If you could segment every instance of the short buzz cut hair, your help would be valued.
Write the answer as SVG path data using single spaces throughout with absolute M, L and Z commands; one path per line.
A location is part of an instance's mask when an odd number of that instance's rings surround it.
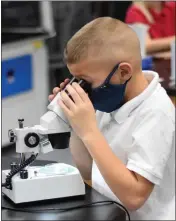
M 119 53 L 121 59 L 128 54 L 134 57 L 134 54 L 130 54 L 137 48 L 140 55 L 140 47 L 137 41 L 136 35 L 130 27 L 126 24 L 117 19 L 109 17 L 100 17 L 83 26 L 78 32 L 76 32 L 73 36 L 67 43 L 64 52 L 64 59 L 67 64 L 75 64 L 87 58 L 106 56 Z M 123 55 L 123 51 L 125 51 L 125 55 Z
M 120 22 L 119 20 L 108 17 L 100 17 L 87 24 L 80 29 L 67 43 L 64 52 L 64 59 L 66 63 L 76 63 L 85 58 L 88 57 L 89 54 L 94 51 L 100 51 L 100 47 L 103 47 L 105 44 L 105 42 L 109 36 L 114 34 L 113 33 Z

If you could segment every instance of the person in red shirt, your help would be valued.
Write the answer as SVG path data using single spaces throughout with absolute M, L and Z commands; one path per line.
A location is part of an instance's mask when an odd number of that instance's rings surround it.
M 147 53 L 154 53 L 164 51 L 169 51 L 170 49 L 171 42 L 175 39 L 175 19 L 176 21 L 175 14 L 175 10 L 176 6 L 175 2 L 150 1 L 137 1 L 139 2 L 135 2 L 128 8 L 125 21 L 128 24 L 137 24 L 141 23 L 146 25 L 149 26 L 148 33 L 146 37 L 146 49 Z

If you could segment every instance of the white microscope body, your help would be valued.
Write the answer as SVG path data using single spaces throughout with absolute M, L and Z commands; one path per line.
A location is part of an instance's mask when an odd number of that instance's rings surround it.
M 85 195 L 85 185 L 83 180 L 77 168 L 73 167 L 73 166 L 61 163 L 57 163 L 44 166 L 30 166 L 28 165 L 22 169 L 24 170 L 18 171 L 11 179 L 11 187 L 9 188 L 2 186 L 2 192 L 15 203 L 21 203 L 28 202 L 51 199 L 75 196 L 81 195 Z M 49 140 L 48 139 L 48 134 L 61 133 L 66 132 L 70 132 L 71 128 L 64 114 L 57 103 L 58 99 L 60 99 L 60 93 L 58 93 L 54 100 L 49 104 L 48 109 L 49 111 L 41 117 L 40 124 L 33 127 L 23 127 L 22 122 L 19 122 L 21 127 L 9 131 L 9 134 L 11 141 L 16 142 L 16 152 L 24 156 L 24 153 L 30 153 L 34 154 L 45 153 L 52 151 L 53 149 Z M 9 173 L 14 170 L 3 170 L 2 173 L 2 182 L 5 183 Z

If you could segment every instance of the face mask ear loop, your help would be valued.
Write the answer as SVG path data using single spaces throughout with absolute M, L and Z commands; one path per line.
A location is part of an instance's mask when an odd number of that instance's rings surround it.
M 104 82 L 103 85 L 106 86 L 109 82 L 116 71 L 118 69 L 119 65 L 118 63 L 113 69 Z
M 132 75 L 124 84 L 126 85 L 130 80 L 132 77 Z

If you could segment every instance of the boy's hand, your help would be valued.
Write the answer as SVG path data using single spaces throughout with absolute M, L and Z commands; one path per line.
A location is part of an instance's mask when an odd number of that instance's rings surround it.
M 70 99 L 70 98 L 65 91 L 62 91 L 61 94 L 62 100 L 61 98 L 58 102 L 60 106 L 64 112 L 72 127 L 75 132 L 80 139 L 83 139 L 88 136 L 94 134 L 96 137 L 96 132 L 98 132 L 98 130 L 94 108 L 88 96 L 82 88 L 76 83 L 71 84 L 73 85 L 67 85 L 66 88 L 70 95 L 71 95 L 72 99 Z
M 63 81 L 60 85 L 60 89 L 59 87 L 55 87 L 53 90 L 53 94 L 49 95 L 48 99 L 50 100 L 48 101 L 52 101 L 54 98 L 58 93 L 59 92 L 64 88 L 66 84 L 69 84 L 67 83 L 71 80 L 68 79 L 65 79 L 64 82 Z

